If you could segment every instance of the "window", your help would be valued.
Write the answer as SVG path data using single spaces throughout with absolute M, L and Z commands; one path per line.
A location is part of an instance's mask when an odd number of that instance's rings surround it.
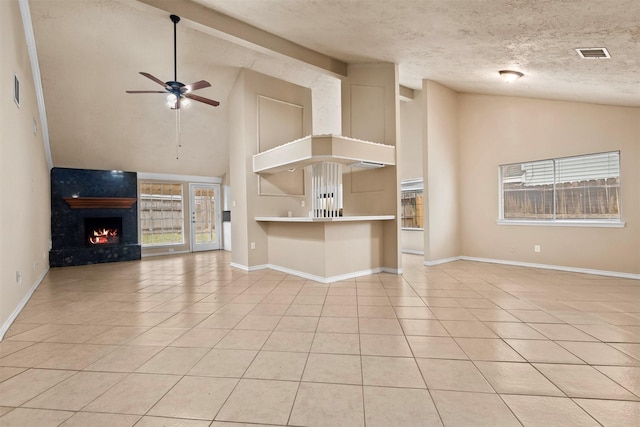
M 140 183 L 140 226 L 142 234 L 142 246 L 175 245 L 184 244 L 184 224 L 182 184 L 145 181 Z
M 620 152 L 615 152 L 602 153 L 505 165 L 499 166 L 501 201 L 501 220 L 510 221 L 573 222 L 595 222 L 620 221 Z
M 423 229 L 423 180 L 421 179 L 401 181 L 401 201 L 402 229 Z

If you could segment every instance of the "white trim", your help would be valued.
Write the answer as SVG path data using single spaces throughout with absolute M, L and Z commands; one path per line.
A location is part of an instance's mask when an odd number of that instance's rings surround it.
M 41 77 L 35 39 L 30 12 L 28 0 L 18 0 L 29 57 L 33 78 L 34 86 L 40 121 L 40 125 L 43 141 L 46 159 L 49 170 L 53 169 L 53 164 L 51 152 L 46 111 Z
M 543 264 L 523 262 L 503 260 L 502 260 L 462 256 L 458 259 L 469 261 L 483 262 L 526 267 L 554 270 L 597 275 L 607 276 L 640 280 L 640 274 L 627 273 L 611 271 L 590 269 L 562 266 Z
M 334 276 L 324 277 L 311 274 L 275 265 L 269 264 L 268 267 L 274 270 L 282 272 L 300 277 L 322 283 L 326 284 L 344 280 L 352 279 L 358 277 L 375 274 L 383 272 L 384 268 L 377 268 L 365 270 L 343 274 Z
M 187 254 L 191 252 L 187 250 L 182 250 L 184 251 L 161 252 L 157 252 L 144 254 L 141 254 L 141 257 L 144 258 L 150 257 L 161 256 L 173 255 L 182 254 Z M 144 247 L 147 249 L 157 248 L 161 246 L 156 246 L 154 247 Z
M 424 266 L 433 266 L 459 260 L 509 265 L 534 268 L 563 271 L 587 274 L 633 279 L 636 280 L 640 280 L 640 274 L 590 269 L 563 266 L 544 264 L 492 259 L 476 257 L 462 256 L 455 257 L 431 261 L 424 261 Z
M 402 269 L 394 269 L 383 267 L 359 271 L 334 276 L 324 277 L 272 264 L 266 264 L 248 267 L 244 265 L 231 262 L 230 266 L 246 271 L 254 271 L 264 269 L 269 269 L 300 277 L 317 282 L 326 284 L 344 280 L 354 279 L 353 278 L 375 274 L 383 272 L 394 274 L 402 274 Z
M 232 267 L 240 269 L 248 272 L 260 270 L 270 268 L 270 265 L 267 264 L 252 266 L 251 267 L 236 263 L 232 262 L 230 264 L 231 268 Z
M 424 251 L 408 249 L 402 249 L 401 252 L 403 253 L 417 255 L 424 255 Z
M 137 172 L 137 176 L 138 180 L 154 180 L 173 181 L 184 182 L 199 183 L 203 183 L 222 184 L 222 178 L 216 177 L 195 176 L 189 175 L 175 175 L 171 174 L 157 173 Z
M 31 288 L 24 297 L 5 322 L 0 329 L 0 342 L 4 337 L 4 336 L 12 324 L 26 305 L 35 291 L 39 286 L 49 270 L 49 267 L 47 267 L 36 280 L 35 284 Z
M 433 260 L 425 260 L 423 264 L 425 266 L 434 266 L 446 263 L 457 261 L 462 259 L 463 258 L 459 256 L 457 257 L 453 257 L 441 259 Z
M 521 226 L 530 226 L 575 227 L 613 228 L 624 228 L 626 224 L 622 221 L 614 220 L 616 221 L 607 221 L 603 220 L 599 221 L 595 220 L 537 220 L 539 221 L 531 220 L 510 220 L 500 219 L 496 221 L 496 225 Z
M 402 268 L 396 269 L 387 267 L 383 267 L 382 270 L 382 272 L 392 274 L 398 275 L 402 275 L 404 271 L 403 270 Z

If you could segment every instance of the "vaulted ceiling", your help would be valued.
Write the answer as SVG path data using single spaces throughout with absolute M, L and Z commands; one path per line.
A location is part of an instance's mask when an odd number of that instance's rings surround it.
M 457 91 L 575 101 L 640 107 L 640 3 L 635 0 L 212 0 L 29 0 L 42 78 L 55 166 L 109 168 L 154 172 L 222 175 L 228 168 L 226 99 L 240 68 L 247 68 L 312 88 L 315 108 L 333 121 L 340 84 L 336 74 L 305 63 L 303 56 L 287 57 L 286 53 L 250 39 L 279 37 L 343 63 L 388 61 L 398 63 L 401 85 L 420 90 L 423 79 L 434 80 Z M 166 108 L 162 95 L 128 95 L 125 90 L 154 90 L 159 88 L 137 73 L 144 70 L 164 80 L 173 80 L 173 28 L 168 16 L 172 10 L 195 6 L 218 18 L 199 22 L 198 16 L 184 16 L 178 27 L 178 79 L 186 84 L 203 78 L 214 85 L 197 93 L 221 101 L 220 108 L 197 104 L 181 114 L 182 148 L 176 157 L 176 114 Z M 574 48 L 607 47 L 611 59 L 587 60 L 580 58 Z M 215 26 L 225 16 L 236 20 L 247 40 Z M 525 77 L 507 86 L 496 73 L 503 68 L 522 71 Z M 331 124 L 319 131 L 335 131 Z

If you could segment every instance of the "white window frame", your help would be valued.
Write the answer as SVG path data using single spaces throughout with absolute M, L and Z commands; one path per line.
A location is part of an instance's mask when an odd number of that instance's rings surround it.
M 184 186 L 179 182 L 162 181 L 140 180 L 138 184 L 140 189 L 145 184 L 174 185 L 179 185 L 181 188 L 181 197 L 180 201 L 181 207 L 181 217 L 179 218 L 181 222 L 181 234 L 182 240 L 179 242 L 155 243 L 145 244 L 143 242 L 142 217 L 141 218 L 142 208 L 142 203 L 139 204 L 140 241 L 143 248 L 151 248 L 175 246 L 183 246 L 185 243 L 184 219 L 185 211 Z M 139 189 L 140 193 L 139 197 L 141 202 L 142 202 L 142 195 Z
M 423 195 L 423 211 L 425 207 L 424 199 L 425 201 L 424 194 L 424 183 L 422 178 L 418 178 L 414 179 L 405 180 L 401 181 L 401 201 L 402 199 L 402 193 L 406 191 L 417 191 L 421 190 Z M 412 227 L 401 227 L 402 230 L 413 231 L 424 231 L 424 228 Z M 402 217 L 400 220 L 402 224 Z M 423 222 L 424 224 L 424 217 Z
M 498 165 L 498 215 L 499 219 L 495 222 L 499 225 L 512 225 L 541 226 L 554 226 L 587 227 L 623 228 L 625 223 L 622 219 L 622 180 L 620 171 L 620 201 L 619 218 L 611 219 L 556 219 L 556 199 L 555 195 L 556 173 L 556 161 L 564 159 L 586 157 L 602 154 L 617 153 L 621 168 L 621 158 L 620 151 L 607 151 L 609 152 L 582 154 L 584 155 L 569 156 L 547 159 L 520 162 Z M 553 161 L 553 183 L 554 187 L 553 202 L 554 218 L 550 219 L 530 219 L 526 220 L 516 219 L 504 219 L 504 196 L 502 171 L 504 166 L 517 165 L 528 163 L 545 162 L 548 161 Z

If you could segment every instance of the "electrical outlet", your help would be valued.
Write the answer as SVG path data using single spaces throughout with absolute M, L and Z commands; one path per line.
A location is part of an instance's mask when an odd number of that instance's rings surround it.
M 251 249 L 254 250 L 256 249 L 256 245 L 255 242 L 251 242 L 250 245 Z
M 173 248 L 169 248 L 168 251 L 169 253 L 173 253 L 174 251 L 174 249 Z
M 232 201 L 232 207 L 234 207 L 235 209 L 236 205 L 236 201 Z
M 22 282 L 22 273 L 20 271 L 16 271 L 16 282 L 17 284 L 21 284 Z
M 511 253 L 515 253 L 516 251 L 515 247 L 511 247 L 510 250 Z
M 541 246 L 539 245 L 534 245 L 534 252 L 539 253 L 541 252 Z
M 300 205 L 301 207 L 305 207 L 305 200 L 301 200 Z
M 39 265 L 37 261 L 34 261 L 33 264 L 33 270 L 36 271 L 38 267 L 38 265 Z

